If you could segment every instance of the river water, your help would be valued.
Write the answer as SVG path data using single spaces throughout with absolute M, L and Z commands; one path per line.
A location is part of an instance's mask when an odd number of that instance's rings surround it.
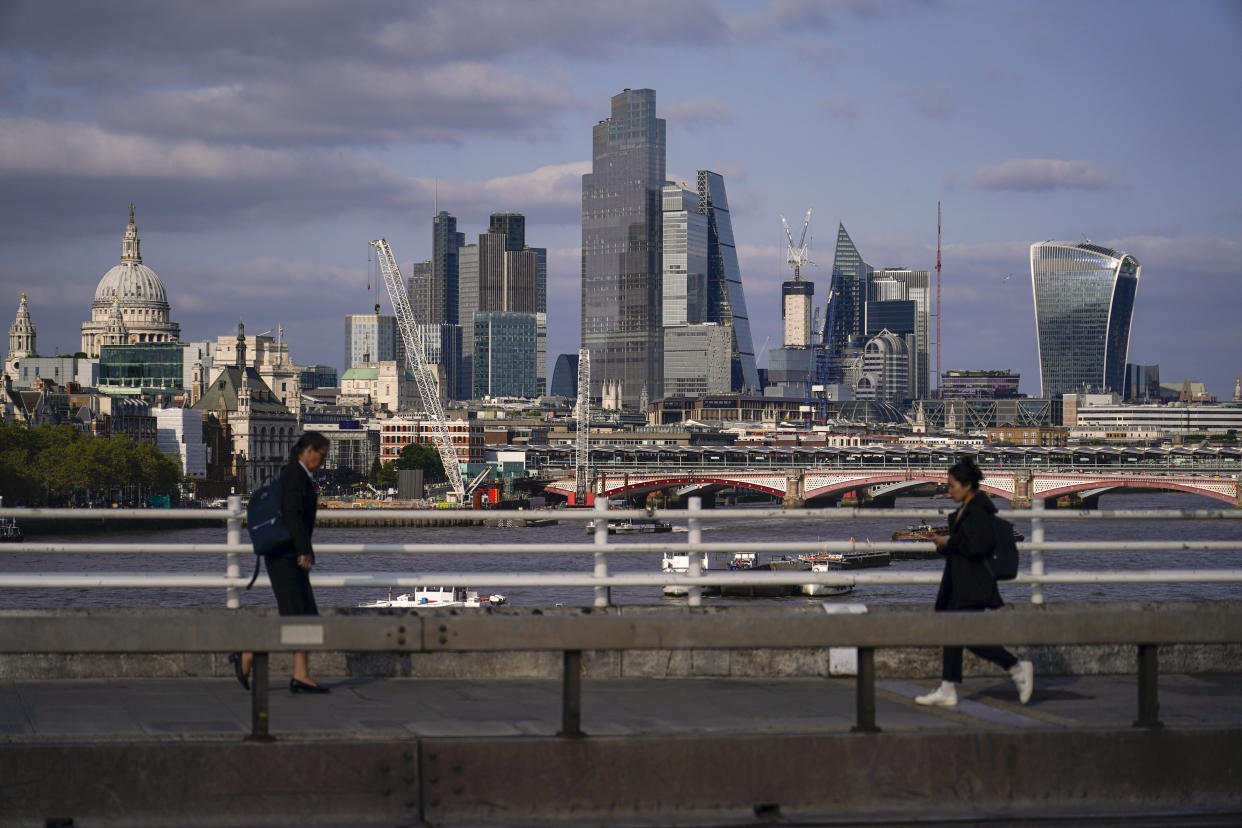
M 1168 539 L 1238 541 L 1238 549 L 1222 552 L 1045 552 L 1046 570 L 1242 569 L 1242 521 L 1157 522 L 1091 521 L 1045 521 L 1045 536 L 1048 541 L 1149 540 Z M 592 554 L 319 554 L 316 571 L 323 574 L 474 572 L 593 572 Z M 848 520 L 710 521 L 710 511 L 704 511 L 704 542 L 736 542 L 740 550 L 757 541 L 886 540 L 908 524 L 879 508 L 863 518 Z M 579 521 L 547 527 L 512 529 L 469 527 L 347 529 L 325 526 L 315 530 L 316 543 L 580 543 L 590 541 Z M 224 606 L 224 589 L 131 589 L 0 588 L 0 608 Z M 0 572 L 111 572 L 224 574 L 224 555 L 72 554 L 38 555 L 7 553 L 0 544 Z M 1045 601 L 1235 599 L 1242 597 L 1242 584 L 1139 584 L 1045 585 Z M 184 543 L 224 543 L 224 528 L 130 531 L 92 535 L 41 535 L 30 542 L 101 543 L 179 542 Z M 1101 509 L 1219 509 L 1225 504 L 1204 497 L 1177 492 L 1118 493 L 1101 497 Z M 471 588 L 504 593 L 512 606 L 589 606 L 594 598 L 591 588 L 489 588 L 485 577 Z M 867 603 L 931 604 L 936 585 L 862 585 L 844 600 Z M 386 591 L 372 587 L 319 588 L 315 591 L 320 607 L 347 607 L 386 596 Z M 613 602 L 624 605 L 685 603 L 685 598 L 665 598 L 658 587 L 619 587 L 613 589 Z M 659 554 L 627 553 L 608 555 L 611 571 L 658 572 Z M 816 602 L 835 599 L 793 597 L 782 599 L 704 599 L 704 604 Z M 941 571 L 940 560 L 896 561 L 886 571 Z M 951 502 L 943 498 L 899 498 L 897 508 L 946 508 Z M 617 542 L 684 542 L 686 533 L 622 536 Z M 270 589 L 258 587 L 244 594 L 243 606 L 275 606 Z M 1009 602 L 1029 601 L 1029 587 L 1003 583 L 1002 593 Z M 242 555 L 242 570 L 249 575 L 254 556 Z M 725 555 L 713 556 L 712 567 L 725 565 Z M 1029 524 L 1017 521 L 1017 528 L 1030 538 Z

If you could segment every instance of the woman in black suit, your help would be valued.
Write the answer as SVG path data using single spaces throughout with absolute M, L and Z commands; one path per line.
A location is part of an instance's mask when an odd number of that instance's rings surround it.
M 965 458 L 948 470 L 948 491 L 953 500 L 961 505 L 950 517 L 950 535 L 934 535 L 933 540 L 946 562 L 934 607 L 936 611 L 980 611 L 1002 607 L 1003 603 L 994 577 L 986 562 L 992 553 L 994 542 L 992 515 L 998 511 L 986 493 L 979 491 L 983 473 L 971 459 Z M 943 651 L 942 683 L 938 689 L 915 699 L 918 704 L 949 707 L 957 705 L 957 686 L 962 680 L 963 647 L 945 647 Z M 1002 646 L 970 647 L 970 651 L 1009 671 L 1017 687 L 1021 704 L 1028 702 L 1033 688 L 1033 664 L 1029 661 L 1020 661 Z
M 289 463 L 281 470 L 282 517 L 291 539 L 263 556 L 281 616 L 319 615 L 309 579 L 309 573 L 314 563 L 314 553 L 311 541 L 317 508 L 318 492 L 312 473 L 321 466 L 330 446 L 329 441 L 320 432 L 308 431 L 303 434 L 292 448 Z M 307 651 L 296 651 L 294 655 L 294 674 L 290 681 L 291 693 L 329 693 L 329 688 L 318 685 L 309 675 Z M 249 688 L 249 674 L 253 659 L 253 653 L 235 653 L 230 655 L 238 679 L 244 687 Z

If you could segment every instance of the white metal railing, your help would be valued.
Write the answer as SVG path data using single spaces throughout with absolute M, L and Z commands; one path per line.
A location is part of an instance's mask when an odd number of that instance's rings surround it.
M 739 543 L 702 541 L 702 525 L 710 521 L 807 519 L 844 520 L 877 517 L 875 509 L 701 509 L 700 498 L 690 498 L 687 510 L 609 509 L 602 498 L 593 509 L 563 509 L 550 512 L 517 510 L 319 510 L 318 523 L 417 520 L 434 522 L 518 520 L 549 516 L 568 521 L 596 520 L 592 542 L 515 544 L 451 543 L 317 543 L 316 550 L 326 554 L 402 554 L 505 555 L 529 553 L 592 556 L 593 570 L 576 573 L 437 572 L 429 575 L 366 572 L 312 576 L 315 588 L 390 587 L 413 588 L 450 582 L 457 586 L 526 587 L 593 587 L 595 606 L 609 606 L 611 587 L 686 586 L 690 605 L 699 605 L 704 585 L 911 585 L 939 583 L 940 572 L 808 571 L 785 572 L 702 570 L 701 554 L 738 552 Z M 242 559 L 252 566 L 251 548 L 242 535 L 244 513 L 236 496 L 225 509 L 165 509 L 109 510 L 0 508 L 0 517 L 40 519 L 218 520 L 226 524 L 225 544 L 182 543 L 30 542 L 0 544 L 0 564 L 4 552 L 47 554 L 224 554 L 227 562 L 223 576 L 166 572 L 32 573 L 0 572 L 0 588 L 225 588 L 227 607 L 239 607 L 241 590 L 249 580 L 243 573 Z M 1038 499 L 1033 509 L 1004 511 L 1007 520 L 1031 520 L 1031 541 L 1017 544 L 1030 566 L 1012 582 L 1031 585 L 1031 603 L 1044 603 L 1044 584 L 1123 583 L 1242 583 L 1242 569 L 1067 570 L 1047 572 L 1045 552 L 1082 551 L 1232 551 L 1242 549 L 1242 541 L 1145 540 L 1141 541 L 1046 541 L 1045 521 L 1242 521 L 1242 510 L 1134 510 L 1046 511 Z M 609 543 L 608 519 L 651 518 L 688 523 L 686 543 Z M 851 541 L 801 542 L 797 541 L 746 542 L 744 550 L 782 554 L 910 550 L 931 543 Z M 607 556 L 623 552 L 688 555 L 690 565 L 686 574 L 610 572 Z M 951 510 L 947 509 L 884 509 L 883 517 L 904 520 L 945 520 Z

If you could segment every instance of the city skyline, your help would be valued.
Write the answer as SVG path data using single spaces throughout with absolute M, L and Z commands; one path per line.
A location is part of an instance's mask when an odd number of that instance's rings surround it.
M 432 258 L 431 220 L 438 206 L 476 233 L 496 211 L 526 214 L 527 235 L 548 246 L 549 360 L 579 347 L 581 177 L 590 167 L 589 131 L 622 88 L 655 88 L 668 129 L 667 180 L 691 182 L 697 169 L 724 175 L 756 356 L 781 344 L 780 284 L 788 278 L 780 217 L 814 209 L 808 279 L 820 305 L 828 292 L 835 232 L 842 222 L 870 266 L 935 271 L 935 202 L 944 203 L 943 369 L 1007 368 L 1023 374 L 1022 392 L 1040 393 L 1028 248 L 1043 239 L 1092 242 L 1129 253 L 1144 264 L 1130 340 L 1129 361 L 1160 366 L 1165 381 L 1200 380 L 1225 399 L 1242 369 L 1242 328 L 1235 322 L 1242 251 L 1241 159 L 1232 146 L 1242 120 L 1231 85 L 1242 72 L 1242 15 L 1237 4 L 896 2 L 863 4 L 688 2 L 675 4 L 543 4 L 431 3 L 385 11 L 310 5 L 293 22 L 280 6 L 253 2 L 242 9 L 94 3 L 48 8 L 14 1 L 0 12 L 0 179 L 8 195 L 0 227 L 0 311 L 11 320 L 25 291 L 42 355 L 74 352 L 100 276 L 116 265 L 129 203 L 136 203 L 145 263 L 161 277 L 182 340 L 215 340 L 244 319 L 253 330 L 282 327 L 298 364 L 337 364 L 342 316 L 389 304 L 366 267 L 367 241 L 387 236 L 407 277 L 411 263 Z

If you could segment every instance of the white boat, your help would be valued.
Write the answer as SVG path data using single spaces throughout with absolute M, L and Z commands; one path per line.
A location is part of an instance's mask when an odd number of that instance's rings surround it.
M 662 574 L 686 575 L 689 571 L 690 557 L 689 553 L 681 554 L 675 554 L 665 553 L 662 558 L 661 569 Z M 684 596 L 688 594 L 688 587 L 681 585 L 664 585 L 663 594 L 667 596 Z M 708 553 L 702 553 L 701 566 L 702 571 L 708 571 Z
M 397 595 L 394 599 L 390 589 L 388 599 L 359 603 L 358 608 L 409 608 L 482 607 L 497 606 L 506 603 L 505 596 L 498 594 L 480 596 L 477 591 L 470 591 L 462 587 L 444 587 L 432 586 L 416 588 L 414 592 Z
M 809 596 L 832 597 L 849 594 L 853 591 L 853 585 L 837 585 L 812 583 L 802 585 L 801 590 L 802 594 Z M 811 572 L 821 572 L 838 571 L 840 567 L 835 567 L 825 562 L 813 562 L 811 566 Z
M 673 528 L 670 523 L 651 519 L 626 519 L 622 520 L 608 520 L 608 534 L 661 533 L 671 532 Z M 586 523 L 586 533 L 593 533 L 595 528 L 595 520 Z

